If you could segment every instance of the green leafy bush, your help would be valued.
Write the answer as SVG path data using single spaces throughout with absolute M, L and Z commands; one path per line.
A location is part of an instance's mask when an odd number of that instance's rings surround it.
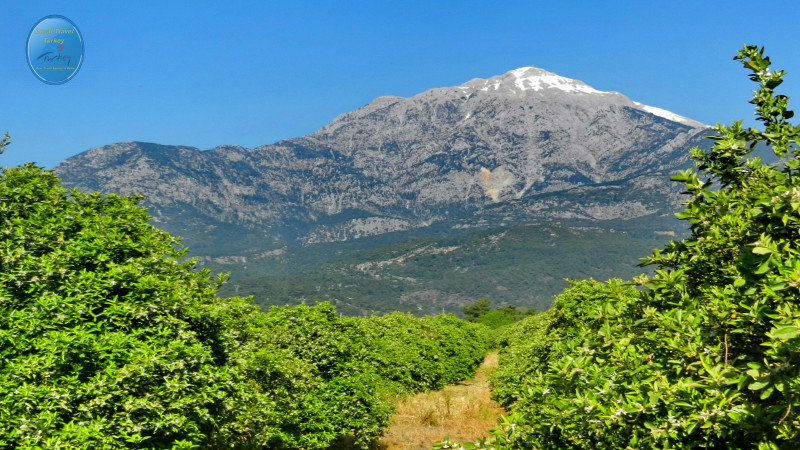
M 462 307 L 462 311 L 463 311 L 466 317 L 467 321 L 472 322 L 476 322 L 482 316 L 488 313 L 491 309 L 491 301 L 486 298 L 481 298 L 472 303 Z
M 647 289 L 639 292 L 618 292 L 612 284 L 592 286 L 576 305 L 562 305 L 546 315 L 523 322 L 520 327 L 535 327 L 530 339 L 518 331 L 509 332 L 496 394 L 515 411 L 495 430 L 497 448 L 679 448 L 800 449 L 800 259 L 800 127 L 791 125 L 787 97 L 773 94 L 785 73 L 771 70 L 762 50 L 748 45 L 737 55 L 759 86 L 752 101 L 765 130 L 744 129 L 739 121 L 728 127 L 718 125 L 715 146 L 706 153 L 696 148 L 690 152 L 701 173 L 686 170 L 672 179 L 685 184 L 690 200 L 678 217 L 691 222 L 692 238 L 672 243 L 646 260 L 657 267 L 654 276 L 634 280 Z M 748 155 L 758 142 L 768 144 L 779 160 L 770 166 Z M 571 309 L 576 315 L 563 332 L 555 323 L 556 316 Z M 561 343 L 548 342 L 567 338 Z
M 353 435 L 357 444 L 365 447 L 377 439 L 388 422 L 392 407 L 384 398 L 384 383 L 370 366 L 359 359 L 363 344 L 357 324 L 346 318 L 339 318 L 331 304 L 321 303 L 314 306 L 274 307 L 265 313 L 254 313 L 250 316 L 247 348 L 237 352 L 250 370 L 248 379 L 256 381 L 253 392 L 265 392 L 258 404 L 281 401 L 279 412 L 285 424 L 280 443 L 280 448 L 325 448 L 342 435 Z M 244 420 L 257 420 L 261 411 L 255 410 L 243 415 Z M 256 434 L 252 440 L 265 445 L 275 445 L 275 439 L 265 441 Z M 291 390 L 276 395 L 274 386 L 292 386 Z M 286 361 L 294 361 L 295 373 L 286 373 Z
M 441 388 L 448 383 L 471 377 L 491 346 L 488 330 L 482 326 L 465 322 L 451 315 L 418 318 L 408 314 L 396 312 L 387 315 L 350 319 L 359 324 L 363 339 L 359 359 L 370 365 L 378 376 L 389 383 L 387 387 L 390 391 L 400 394 Z
M 224 366 L 227 356 L 209 330 L 210 315 L 207 310 L 217 284 L 203 272 L 191 272 L 191 262 L 181 262 L 175 239 L 147 224 L 145 210 L 135 205 L 139 199 L 64 191 L 54 176 L 30 164 L 0 173 L 0 429 L 0 446 L 20 448 L 170 447 L 185 442 L 198 442 L 211 437 L 218 426 L 230 419 L 230 399 L 236 396 L 235 375 Z
M 614 301 L 636 299 L 637 291 L 620 280 L 611 280 L 606 283 L 602 283 L 591 280 L 569 280 L 571 286 L 556 298 L 550 310 L 524 319 L 505 330 L 499 339 L 502 363 L 497 370 L 492 380 L 492 397 L 504 407 L 510 408 L 532 388 L 531 382 L 550 368 L 551 364 L 572 353 L 583 344 L 585 334 L 590 330 L 597 330 L 603 322 L 604 315 L 599 311 L 600 306 L 606 310 L 611 309 Z
M 193 271 L 193 261 L 181 262 L 184 254 L 175 238 L 147 224 L 147 212 L 136 204 L 141 199 L 64 190 L 51 173 L 30 165 L 0 171 L 0 447 L 26 449 L 93 448 L 327 448 L 347 434 L 363 449 L 378 439 L 392 409 L 388 394 L 431 389 L 471 375 L 489 347 L 485 328 L 450 316 L 419 318 L 401 314 L 369 318 L 340 318 L 331 304 L 276 308 L 263 313 L 247 299 L 214 297 L 222 277 L 212 280 L 206 271 Z
M 451 314 L 446 315 L 430 316 L 422 318 L 422 322 L 433 328 L 435 338 L 438 343 L 439 350 L 444 355 L 440 358 L 444 363 L 442 373 L 442 381 L 447 384 L 473 377 L 477 369 L 490 349 L 494 347 L 494 342 L 490 330 L 483 325 L 470 323 L 463 321 Z
M 230 436 L 245 436 L 250 444 L 288 448 L 325 448 L 342 436 L 350 435 L 356 445 L 366 448 L 380 436 L 393 409 L 389 401 L 395 395 L 440 388 L 447 383 L 471 377 L 490 346 L 487 329 L 478 325 L 467 323 L 451 315 L 421 318 L 399 313 L 378 317 L 338 317 L 334 308 L 328 303 L 319 303 L 314 306 L 274 307 L 262 314 L 226 306 L 218 308 L 225 317 L 225 329 L 237 335 L 225 340 L 241 346 L 231 352 L 239 357 L 241 366 L 246 367 L 250 396 L 243 403 L 240 418 L 234 422 L 239 428 L 226 433 Z M 274 422 L 282 426 L 273 435 L 249 431 L 275 428 Z M 280 421 L 272 421 L 263 411 L 274 411 Z

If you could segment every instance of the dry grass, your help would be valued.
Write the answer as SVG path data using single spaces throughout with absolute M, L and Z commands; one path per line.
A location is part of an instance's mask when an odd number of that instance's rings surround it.
M 418 394 L 398 401 L 396 413 L 392 416 L 390 426 L 379 443 L 379 450 L 426 450 L 431 448 L 431 444 L 447 435 L 453 440 L 460 442 L 468 442 L 487 437 L 487 430 L 496 426 L 498 416 L 504 412 L 490 399 L 488 377 L 497 366 L 497 352 L 488 355 L 473 379 L 448 386 L 439 391 Z

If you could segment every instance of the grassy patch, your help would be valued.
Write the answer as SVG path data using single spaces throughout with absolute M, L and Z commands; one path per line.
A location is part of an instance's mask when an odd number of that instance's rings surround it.
M 495 426 L 500 415 L 504 412 L 491 400 L 488 379 L 497 366 L 498 356 L 495 351 L 488 355 L 473 379 L 447 386 L 441 390 L 411 396 L 397 401 L 397 410 L 391 419 L 390 426 L 381 440 L 378 448 L 382 450 L 426 449 L 431 447 L 432 443 L 447 435 L 452 439 L 461 442 L 467 442 L 486 437 L 488 429 Z

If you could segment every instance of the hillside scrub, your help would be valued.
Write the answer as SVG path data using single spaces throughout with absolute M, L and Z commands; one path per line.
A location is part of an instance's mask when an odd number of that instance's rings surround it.
M 579 449 L 664 448 L 800 449 L 800 220 L 800 127 L 789 124 L 788 98 L 773 92 L 781 83 L 785 72 L 769 70 L 770 62 L 757 47 L 746 46 L 734 57 L 750 71 L 749 78 L 759 84 L 752 101 L 764 129 L 743 128 L 740 121 L 730 126 L 718 125 L 713 149 L 690 151 L 699 171 L 685 170 L 671 179 L 684 184 L 689 197 L 685 210 L 676 216 L 691 223 L 691 237 L 655 252 L 644 263 L 657 267 L 653 276 L 634 279 L 641 291 L 612 280 L 608 283 L 579 282 L 561 295 L 551 311 L 519 322 L 505 337 L 494 395 L 514 411 L 495 430 L 492 448 L 572 448 Z M 779 159 L 768 165 L 748 155 L 757 143 L 767 144 Z M 473 447 L 484 448 L 490 444 L 479 442 Z
M 341 318 L 330 304 L 275 308 L 263 313 L 246 298 L 217 298 L 214 294 L 225 277 L 210 278 L 208 271 L 196 271 L 176 239 L 148 224 L 147 212 L 137 204 L 142 198 L 66 191 L 52 173 L 30 164 L 0 170 L 0 447 L 24 449 L 210 448 L 327 448 L 345 434 L 364 449 L 379 437 L 391 414 L 390 394 L 430 389 L 472 374 L 489 347 L 484 328 L 449 316 L 418 318 L 405 315 L 363 319 Z M 387 340 L 399 335 L 406 337 L 402 349 Z

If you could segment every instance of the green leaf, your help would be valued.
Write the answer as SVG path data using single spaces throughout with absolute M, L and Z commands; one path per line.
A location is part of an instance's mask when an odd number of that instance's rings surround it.
M 748 389 L 755 391 L 762 389 L 765 387 L 769 384 L 769 377 L 760 377 L 755 381 L 754 381 L 748 385 Z
M 772 387 L 768 387 L 768 388 L 762 391 L 760 397 L 761 400 L 765 400 L 766 399 L 771 395 L 774 390 L 774 388 Z
M 796 326 L 784 326 L 779 328 L 773 329 L 769 334 L 771 338 L 776 339 L 788 340 L 798 336 L 800 332 Z
M 770 269 L 770 259 L 767 259 L 757 267 L 757 268 L 754 272 L 754 274 L 759 274 L 757 275 L 763 274 L 769 271 Z M 752 294 L 747 294 L 750 295 Z

